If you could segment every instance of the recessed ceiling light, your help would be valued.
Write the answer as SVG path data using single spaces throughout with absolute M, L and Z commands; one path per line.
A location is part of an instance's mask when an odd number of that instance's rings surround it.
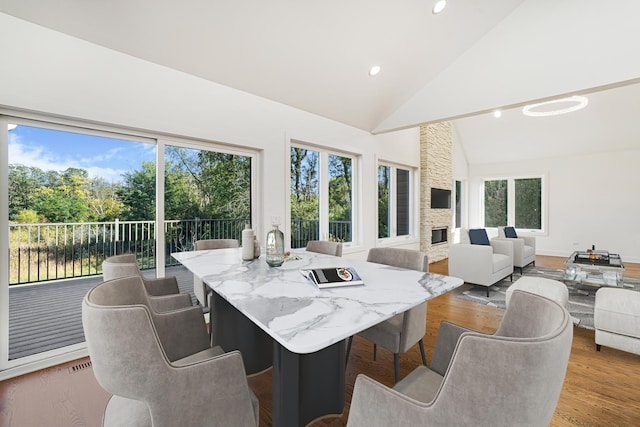
M 522 111 L 524 115 L 535 117 L 541 117 L 559 115 L 579 110 L 586 107 L 588 104 L 588 98 L 581 96 L 574 96 L 566 98 L 553 100 L 535 104 L 525 106 Z M 552 109 L 544 108 L 551 105 L 555 105 L 557 104 L 562 108 Z
M 442 12 L 446 6 L 446 0 L 438 0 L 435 4 L 432 10 L 433 15 L 434 14 L 438 14 Z
M 374 76 L 378 74 L 380 72 L 381 68 L 380 66 L 376 65 L 375 65 L 370 68 L 369 73 L 370 76 Z
M 502 115 L 501 111 L 499 110 L 495 110 L 493 114 L 495 118 L 500 118 Z

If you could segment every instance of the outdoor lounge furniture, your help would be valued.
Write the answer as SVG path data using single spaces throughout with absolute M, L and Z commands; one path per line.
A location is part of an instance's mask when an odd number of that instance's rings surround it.
M 563 385 L 572 344 L 573 326 L 569 312 L 555 301 L 523 291 L 515 291 L 498 329 L 494 334 L 484 334 L 446 322 L 441 323 L 430 367 L 419 366 L 391 389 L 363 375 L 357 376 L 347 427 L 427 426 L 548 426 L 553 416 Z
M 191 427 L 202 426 L 258 426 L 258 400 L 248 387 L 241 354 L 237 351 L 226 353 L 219 347 L 210 346 L 200 307 L 195 306 L 158 314 L 151 309 L 138 276 L 131 276 L 101 283 L 88 292 L 82 303 L 82 318 L 88 349 L 96 379 L 105 390 L 113 394 L 106 406 L 102 425 L 106 427 L 119 426 Z
M 480 229 L 472 230 L 460 229 L 460 243 L 450 245 L 448 264 L 449 275 L 463 279 L 467 283 L 486 287 L 487 298 L 490 293 L 489 289 L 492 285 L 508 276 L 512 279 L 513 269 L 513 243 L 507 239 L 495 239 L 489 241 L 484 230 Z M 481 240 L 473 241 L 470 237 L 470 233 L 481 236 Z

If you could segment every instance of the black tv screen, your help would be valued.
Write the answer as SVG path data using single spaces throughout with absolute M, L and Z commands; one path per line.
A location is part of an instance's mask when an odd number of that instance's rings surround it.
M 431 207 L 436 209 L 441 208 L 451 208 L 451 190 L 440 189 L 436 188 L 431 188 Z

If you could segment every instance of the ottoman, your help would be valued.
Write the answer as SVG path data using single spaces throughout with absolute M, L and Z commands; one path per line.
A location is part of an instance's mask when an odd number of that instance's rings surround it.
M 555 301 L 564 307 L 567 307 L 568 297 L 568 290 L 565 284 L 559 281 L 545 278 L 525 276 L 519 279 L 507 288 L 505 300 L 506 306 L 508 307 L 511 295 L 514 290 L 520 290 L 539 295 Z
M 624 288 L 602 287 L 596 293 L 594 311 L 594 322 L 596 350 L 600 350 L 601 345 L 636 354 L 640 354 L 640 292 Z

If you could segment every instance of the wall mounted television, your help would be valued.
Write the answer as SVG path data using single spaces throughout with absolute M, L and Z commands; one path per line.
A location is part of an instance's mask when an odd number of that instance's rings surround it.
M 443 208 L 446 209 L 451 208 L 451 190 L 441 189 L 435 188 L 431 188 L 431 208 L 435 209 L 439 209 Z

